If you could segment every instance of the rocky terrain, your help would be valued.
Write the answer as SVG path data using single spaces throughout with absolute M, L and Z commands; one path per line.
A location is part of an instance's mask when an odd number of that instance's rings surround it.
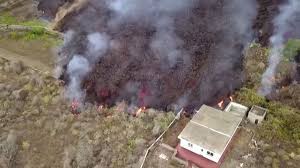
M 126 113 L 128 106 L 122 103 L 112 109 L 100 108 L 87 104 L 84 111 L 79 115 L 75 115 L 70 112 L 70 105 L 66 103 L 61 95 L 63 91 L 59 83 L 52 78 L 25 67 L 21 62 L 9 62 L 1 58 L 0 63 L 0 128 L 0 167 L 20 168 L 47 167 L 98 167 L 133 167 L 139 164 L 139 160 L 143 155 L 144 150 L 149 144 L 168 124 L 174 117 L 173 113 L 160 112 L 150 109 L 137 117 L 134 117 Z
M 38 1 L 36 0 L 0 0 L 0 12 L 10 12 L 15 16 L 17 16 L 22 19 L 30 19 L 35 18 L 39 16 L 41 16 L 42 13 L 37 9 L 38 3 Z

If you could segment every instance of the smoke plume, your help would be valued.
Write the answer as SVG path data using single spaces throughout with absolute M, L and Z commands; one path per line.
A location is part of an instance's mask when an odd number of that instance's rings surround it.
M 70 61 L 67 66 L 67 73 L 69 77 L 69 84 L 67 88 L 66 89 L 66 95 L 68 99 L 72 101 L 75 100 L 81 102 L 83 101 L 85 97 L 85 93 L 81 88 L 83 79 L 90 71 L 93 67 L 94 64 L 104 55 L 106 51 L 109 47 L 109 40 L 110 42 L 109 36 L 104 33 L 100 33 L 96 32 L 97 33 L 92 33 L 87 35 L 87 49 L 85 55 L 86 56 L 78 55 L 74 55 Z M 73 37 L 73 31 L 68 31 L 65 36 L 64 41 L 64 45 L 66 45 L 70 43 Z
M 165 0 L 91 0 L 73 13 L 69 12 L 63 23 L 59 23 L 59 29 L 68 34 L 59 54 L 58 69 L 65 69 L 62 78 L 68 82 L 67 92 L 69 98 L 78 99 L 84 99 L 86 92 L 86 99 L 93 102 L 111 104 L 124 100 L 136 105 L 159 108 L 165 108 L 170 105 L 195 108 L 205 103 L 214 103 L 240 86 L 242 82 L 242 50 L 252 38 L 251 28 L 256 15 L 256 0 L 243 1 L 237 0 L 187 0 L 183 1 Z
M 293 32 L 300 27 L 299 22 L 297 27 L 294 26 L 297 22 L 297 18 L 296 16 L 300 14 L 300 1 L 298 0 L 289 0 L 288 3 L 284 4 L 280 7 L 280 11 L 279 15 L 275 18 L 273 22 L 274 26 L 274 35 L 270 38 L 271 48 L 270 54 L 269 57 L 269 65 L 267 69 L 264 73 L 262 77 L 262 81 L 261 82 L 262 86 L 259 91 L 260 94 L 265 96 L 271 93 L 273 87 L 275 83 L 275 76 L 277 67 L 280 62 L 282 58 L 282 52 L 284 48 L 284 44 L 286 41 L 288 37 L 286 35 L 291 32 Z

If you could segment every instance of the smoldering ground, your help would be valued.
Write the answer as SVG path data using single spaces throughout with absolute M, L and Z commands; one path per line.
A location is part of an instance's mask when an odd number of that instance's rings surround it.
M 273 90 L 276 83 L 275 75 L 276 75 L 278 65 L 282 59 L 284 46 L 288 39 L 296 38 L 300 38 L 300 32 L 298 29 L 300 25 L 300 16 L 299 18 L 300 10 L 300 1 L 296 0 L 288 0 L 281 5 L 278 16 L 273 20 L 274 28 L 274 32 L 270 39 L 271 50 L 269 56 L 269 65 L 267 69 L 264 73 L 262 77 L 262 81 L 261 82 L 262 86 L 259 91 L 260 95 L 266 96 L 270 94 Z
M 194 109 L 204 103 L 214 103 L 240 86 L 242 82 L 242 71 L 243 49 L 252 38 L 252 32 L 251 27 L 256 15 L 256 0 L 243 1 L 235 0 L 188 0 L 184 1 L 162 0 L 115 0 L 111 1 L 105 0 L 90 0 L 85 6 L 69 15 L 59 29 L 64 32 L 74 32 L 67 39 L 59 54 L 58 68 L 62 70 L 63 78 L 72 86 L 72 76 L 76 75 L 67 70 L 72 68 L 70 64 L 76 55 L 80 55 L 87 60 L 90 70 L 83 78 L 76 80 L 86 94 L 86 100 L 94 102 L 112 105 L 118 101 L 125 100 L 136 105 L 160 108 L 165 108 L 170 105 L 178 105 Z M 90 40 L 91 36 L 95 43 L 105 43 L 105 51 L 97 52 L 90 52 L 91 48 Z M 104 34 L 106 38 L 94 37 L 95 33 Z M 83 90 L 73 89 L 69 92 L 78 92 Z

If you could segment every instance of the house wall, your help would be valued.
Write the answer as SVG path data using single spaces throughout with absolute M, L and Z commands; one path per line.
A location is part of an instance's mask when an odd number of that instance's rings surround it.
M 208 159 L 217 163 L 218 163 L 219 159 L 220 161 L 221 156 L 220 154 L 212 152 L 195 144 L 191 143 L 184 139 L 180 139 L 180 146 L 188 150 L 204 157 Z M 208 152 L 213 154 L 213 156 L 210 154 L 208 154 Z
M 250 112 L 249 111 L 248 118 L 251 123 L 255 123 L 255 120 L 258 120 L 258 124 L 259 124 L 264 120 L 265 116 L 260 116 Z

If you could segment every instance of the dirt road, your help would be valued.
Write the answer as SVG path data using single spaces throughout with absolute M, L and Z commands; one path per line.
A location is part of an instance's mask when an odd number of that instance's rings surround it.
M 16 60 L 24 62 L 24 64 L 40 71 L 47 72 L 51 72 L 52 70 L 50 66 L 44 63 L 43 62 L 36 59 L 30 58 L 32 57 L 23 56 L 18 54 L 2 48 L 0 46 L 0 57 L 7 59 L 7 60 L 16 61 Z

